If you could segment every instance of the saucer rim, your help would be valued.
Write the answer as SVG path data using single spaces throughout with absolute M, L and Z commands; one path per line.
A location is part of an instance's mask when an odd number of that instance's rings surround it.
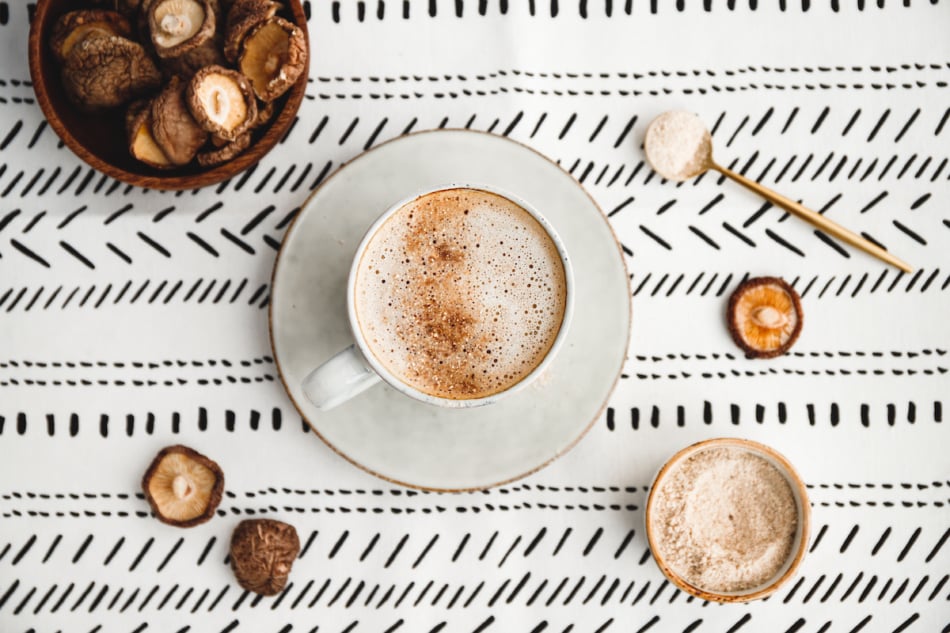
M 502 480 L 479 486 L 465 487 L 438 487 L 407 482 L 380 473 L 340 450 L 319 431 L 295 399 L 284 375 L 274 336 L 274 301 L 269 301 L 267 324 L 269 341 L 280 383 L 297 412 L 322 442 L 343 459 L 365 472 L 390 483 L 426 492 L 451 493 L 476 492 L 505 485 L 525 478 L 543 469 L 575 448 L 600 418 L 617 386 L 622 375 L 624 366 L 629 357 L 629 347 L 632 334 L 633 320 L 632 296 L 628 292 L 627 311 L 628 326 L 624 345 L 625 355 L 605 397 L 590 420 L 570 443 L 550 458 L 524 472 Z M 629 280 L 629 272 L 620 241 L 607 216 L 597 201 L 576 177 L 562 166 L 531 146 L 511 138 L 479 130 L 446 127 L 412 132 L 389 139 L 344 162 L 315 189 L 300 206 L 300 210 L 287 227 L 276 255 L 270 278 L 272 298 L 276 287 L 277 272 L 288 241 L 298 222 L 317 194 L 348 167 L 371 153 L 393 143 L 412 137 L 447 132 L 459 132 L 489 136 L 510 142 L 528 150 L 569 176 L 599 212 L 613 239 L 625 277 Z

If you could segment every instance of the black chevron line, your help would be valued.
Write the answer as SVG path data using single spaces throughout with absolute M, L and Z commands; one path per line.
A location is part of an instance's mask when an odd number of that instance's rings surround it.
M 644 233 L 649 237 L 668 250 L 672 250 L 672 246 L 665 240 L 654 233 L 649 229 L 643 225 L 639 225 L 640 230 Z
M 39 255 L 15 239 L 11 239 L 11 244 L 15 249 L 46 268 L 50 268 L 49 262 Z
M 219 252 L 207 242 L 203 239 L 194 233 L 189 231 L 185 233 L 189 238 L 205 251 L 215 257 L 219 257 Z
M 805 257 L 805 253 L 795 246 L 771 230 L 767 228 L 765 232 L 767 236 L 784 247 L 802 257 Z
M 922 245 L 927 245 L 927 241 L 921 236 L 897 220 L 892 220 L 893 225 L 901 231 L 910 237 L 915 241 Z
M 254 248 L 224 228 L 221 228 L 220 231 L 223 236 L 243 250 L 249 254 L 253 255 L 256 252 Z
M 87 267 L 91 269 L 95 269 L 95 264 L 85 256 L 68 243 L 61 240 L 59 243 L 61 247 Z
M 171 254 L 166 248 L 150 237 L 141 231 L 137 231 L 137 235 L 141 240 L 166 257 L 171 259 Z

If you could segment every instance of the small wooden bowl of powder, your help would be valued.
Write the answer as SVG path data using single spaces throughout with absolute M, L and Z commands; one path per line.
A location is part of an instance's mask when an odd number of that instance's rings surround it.
M 744 602 L 765 597 L 774 592 L 794 575 L 806 552 L 809 537 L 810 508 L 804 483 L 791 465 L 781 454 L 762 444 L 742 439 L 720 438 L 697 443 L 677 452 L 661 469 L 652 484 L 646 507 L 646 531 L 650 547 L 658 566 L 675 586 L 702 599 L 719 602 Z

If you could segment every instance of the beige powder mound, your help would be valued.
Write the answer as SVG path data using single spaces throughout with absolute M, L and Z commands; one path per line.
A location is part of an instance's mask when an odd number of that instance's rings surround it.
M 654 495 L 651 522 L 659 554 L 673 570 L 691 585 L 713 592 L 741 592 L 750 590 L 772 579 L 781 569 L 792 553 L 798 520 L 796 504 L 789 483 L 777 469 L 759 456 L 738 448 L 713 448 L 696 453 L 667 473 Z
M 676 181 L 684 181 L 698 174 L 702 169 L 707 158 L 711 153 L 711 138 L 702 121 L 693 113 L 682 111 L 670 111 L 660 115 L 651 122 L 645 134 L 644 147 L 648 161 L 654 170 L 664 178 Z

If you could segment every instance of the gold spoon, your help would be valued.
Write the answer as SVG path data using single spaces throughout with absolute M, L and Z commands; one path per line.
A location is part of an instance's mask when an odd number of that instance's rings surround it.
M 675 181 L 687 181 L 711 169 L 717 171 L 763 197 L 770 202 L 823 231 L 886 262 L 908 273 L 913 270 L 909 265 L 875 244 L 814 211 L 765 187 L 760 184 L 716 163 L 713 158 L 711 135 L 698 117 L 692 113 L 677 111 L 662 113 L 652 121 L 646 132 L 644 147 L 648 161 L 653 169 L 664 178 Z

